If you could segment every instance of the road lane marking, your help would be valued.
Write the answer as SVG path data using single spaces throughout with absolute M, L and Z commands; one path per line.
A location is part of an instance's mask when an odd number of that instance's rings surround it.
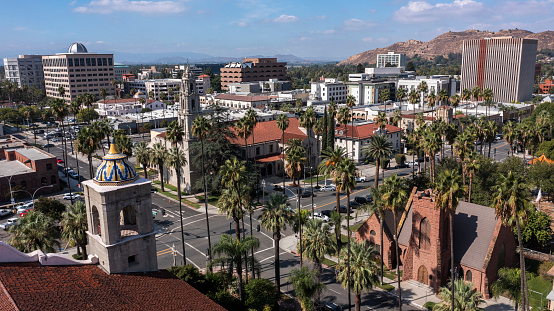
M 329 290 L 339 295 L 341 295 L 341 293 L 332 289 L 329 288 Z
M 196 268 L 200 270 L 201 268 L 189 258 L 185 257 L 184 257 L 187 261 L 187 263 L 189 262 L 193 264 Z M 181 256 L 182 257 L 183 257 L 182 252 L 181 254 L 176 248 L 175 252 Z M 170 246 L 166 243 L 163 242 L 161 243 L 169 247 Z M 187 243 L 185 242 L 185 244 L 189 244 Z
M 274 247 L 270 247 L 262 250 L 260 250 L 254 253 L 255 255 L 268 250 L 274 249 Z

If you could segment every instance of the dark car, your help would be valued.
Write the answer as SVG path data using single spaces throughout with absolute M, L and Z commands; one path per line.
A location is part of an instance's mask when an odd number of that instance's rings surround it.
M 54 144 L 49 143 L 44 145 L 43 144 L 43 148 L 55 147 L 54 146 Z
M 349 202 L 350 204 L 350 208 L 352 209 L 356 209 L 361 206 L 361 204 L 355 201 L 351 201 Z
M 373 198 L 371 194 L 367 195 L 365 197 L 368 203 L 369 202 L 373 202 Z
M 347 211 L 347 207 L 342 205 L 340 205 L 338 212 L 341 213 L 346 213 Z M 336 207 L 335 205 L 334 210 L 337 211 L 337 206 Z
M 397 163 L 396 168 L 407 168 L 410 166 L 406 163 L 401 163 L 403 164 L 398 164 Z
M 273 189 L 275 191 L 283 191 L 283 188 L 281 186 L 277 185 L 275 185 Z
M 303 198 L 311 197 L 311 196 L 315 197 L 316 195 L 310 191 L 306 191 L 302 193 L 301 196 Z
M 331 216 L 331 212 L 333 211 L 329 210 L 324 210 L 320 212 L 322 213 L 321 214 L 325 216 L 329 217 Z
M 367 203 L 367 199 L 364 197 L 355 197 L 354 201 L 360 204 L 364 204 Z

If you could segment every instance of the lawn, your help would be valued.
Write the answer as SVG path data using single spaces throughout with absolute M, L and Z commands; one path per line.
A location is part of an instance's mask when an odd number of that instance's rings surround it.
M 315 177 L 305 179 L 305 183 L 308 184 L 312 181 L 312 182 L 317 183 L 315 182 L 326 180 L 324 179 L 329 178 L 329 176 L 328 174 L 324 176 L 323 175 Z
M 166 191 L 162 192 L 160 188 L 153 186 L 153 188 L 157 189 L 159 193 L 163 194 L 174 199 L 174 200 L 178 201 L 178 199 L 177 195 L 171 193 Z M 200 209 L 200 205 L 196 203 L 190 201 L 184 198 L 181 198 L 181 202 L 186 204 L 196 209 Z
M 352 232 L 356 232 L 364 223 L 365 222 L 360 222 L 360 223 L 350 226 L 351 233 Z
M 530 274 L 528 281 L 529 297 L 529 301 L 530 305 L 533 309 L 540 308 L 541 300 L 543 305 L 541 311 L 547 309 L 547 301 L 545 297 L 549 293 L 552 288 L 552 282 L 546 280 L 540 276 L 532 274 L 532 277 Z

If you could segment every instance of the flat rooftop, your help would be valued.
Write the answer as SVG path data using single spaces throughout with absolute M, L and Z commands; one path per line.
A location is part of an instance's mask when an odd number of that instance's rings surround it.
M 31 173 L 35 171 L 28 167 L 24 164 L 18 161 L 14 161 L 0 160 L 0 171 L 3 176 L 20 175 L 18 174 Z
M 54 156 L 48 153 L 42 151 L 35 148 L 24 148 L 26 149 L 20 148 L 22 149 L 16 149 L 16 153 L 17 152 L 22 155 L 33 161 L 53 158 Z

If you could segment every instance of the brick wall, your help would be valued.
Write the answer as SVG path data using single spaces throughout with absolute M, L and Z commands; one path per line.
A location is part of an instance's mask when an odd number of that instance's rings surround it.
M 372 214 L 356 232 L 356 241 L 367 241 L 368 243 L 375 244 L 380 246 L 381 242 L 381 238 L 380 223 L 378 219 L 375 214 Z M 385 266 L 389 269 L 393 269 L 394 244 L 392 239 L 391 241 L 385 232 L 383 238 L 383 244 L 384 252 L 383 259 Z M 380 247 L 375 249 L 380 252 Z

